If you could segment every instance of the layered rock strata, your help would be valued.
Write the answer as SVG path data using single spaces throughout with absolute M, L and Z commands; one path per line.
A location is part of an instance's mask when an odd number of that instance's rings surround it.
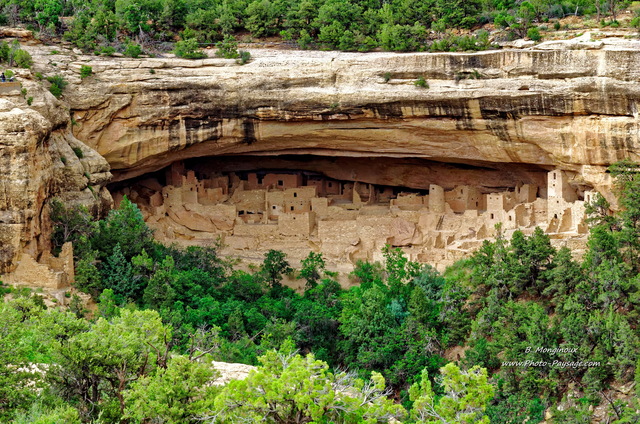
M 20 82 L 16 86 L 0 84 L 2 95 L 0 99 L 0 275 L 14 270 L 21 261 L 31 264 L 40 258 L 42 254 L 50 250 L 51 227 L 48 204 L 55 196 L 68 205 L 79 204 L 84 205 L 97 215 L 111 207 L 111 197 L 105 186 L 111 176 L 108 163 L 95 151 L 78 140 L 72 133 L 69 110 L 63 103 L 58 101 L 39 83 L 33 80 L 29 71 L 19 71 L 17 77 Z M 35 264 L 31 272 L 41 274 L 43 284 L 57 287 L 68 280 L 59 273 L 67 273 L 60 264 L 58 271 L 47 268 L 50 260 L 43 259 L 47 264 L 41 273 L 37 273 Z M 34 97 L 32 106 L 27 103 L 28 97 Z
M 74 134 L 102 154 L 112 166 L 116 180 L 122 180 L 161 168 L 178 159 L 216 155 L 263 155 L 306 154 L 348 157 L 400 157 L 423 158 L 441 162 L 487 166 L 505 164 L 529 164 L 572 172 L 572 184 L 590 186 L 607 185 L 602 171 L 608 164 L 626 157 L 638 159 L 637 101 L 640 54 L 633 50 L 565 50 L 561 51 L 507 50 L 470 54 L 435 54 L 254 52 L 255 59 L 244 67 L 223 59 L 188 61 L 174 59 L 122 60 L 98 60 L 80 57 L 68 69 L 75 72 L 83 59 L 94 68 L 95 78 L 78 85 L 67 97 L 79 126 L 74 127 Z M 421 76 L 426 78 L 430 88 L 415 87 L 414 82 Z
M 88 56 L 59 46 L 34 45 L 27 47 L 35 59 L 34 70 L 47 75 L 62 74 L 69 82 L 61 104 L 46 92 L 47 82 L 37 82 L 28 74 L 20 75 L 35 103 L 29 108 L 17 91 L 2 96 L 1 178 L 0 213 L 2 217 L 0 239 L 2 270 L 12 269 L 20 251 L 38 256 L 47 249 L 49 233 L 43 207 L 53 195 L 62 195 L 98 209 L 110 203 L 104 188 L 109 166 L 119 182 L 164 168 L 175 161 L 214 156 L 261 157 L 312 155 L 335 159 L 331 178 L 425 190 L 434 182 L 449 190 L 473 180 L 482 193 L 495 192 L 524 183 L 541 185 L 536 176 L 543 171 L 562 170 L 568 183 L 579 195 L 593 187 L 612 200 L 606 167 L 620 158 L 639 159 L 638 115 L 640 52 L 625 41 L 590 44 L 586 42 L 534 49 L 493 51 L 470 54 L 305 52 L 254 50 L 252 61 L 242 67 L 231 60 L 211 58 L 195 61 L 166 58 L 129 59 Z M 364 172 L 364 158 L 387 158 L 388 167 L 376 172 Z M 80 66 L 91 65 L 94 75 L 81 80 Z M 86 152 L 82 160 L 73 153 L 73 146 Z M 349 158 L 362 158 L 353 169 L 349 170 Z M 428 82 L 428 88 L 414 85 L 421 76 Z M 428 176 L 423 161 L 429 161 Z

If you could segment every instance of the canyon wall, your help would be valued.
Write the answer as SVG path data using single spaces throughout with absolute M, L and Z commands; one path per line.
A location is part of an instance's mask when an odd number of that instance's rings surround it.
M 72 135 L 68 105 L 58 101 L 39 83 L 32 81 L 30 71 L 18 71 L 17 82 L 0 84 L 2 95 L 0 99 L 0 275 L 15 269 L 20 261 L 30 263 L 50 249 L 51 223 L 49 217 L 49 203 L 55 196 L 68 205 L 77 204 L 85 206 L 95 214 L 99 214 L 109 209 L 112 203 L 111 197 L 105 186 L 111 177 L 107 160 Z M 63 278 L 60 271 L 47 270 L 43 275 L 34 269 L 30 270 L 44 278 L 51 272 L 51 281 L 42 281 L 53 284 Z M 28 96 L 33 97 L 31 106 L 27 103 Z
M 523 184 L 545 185 L 547 171 L 559 169 L 579 197 L 585 190 L 596 189 L 612 200 L 606 166 L 624 157 L 639 161 L 638 104 L 640 97 L 640 51 L 622 39 L 615 43 L 557 45 L 550 49 L 502 50 L 468 54 L 456 53 L 353 53 L 252 50 L 252 61 L 242 66 L 231 60 L 214 58 L 192 61 L 170 58 L 125 59 L 89 56 L 65 47 L 34 44 L 27 47 L 36 60 L 33 69 L 45 75 L 61 74 L 70 82 L 60 103 L 47 92 L 48 83 L 37 80 L 32 73 L 22 71 L 19 79 L 35 99 L 30 107 L 18 91 L 0 98 L 0 161 L 1 270 L 14 269 L 19 254 L 27 252 L 36 258 L 49 247 L 45 204 L 54 196 L 62 196 L 97 209 L 107 209 L 110 199 L 104 187 L 111 173 L 122 188 L 130 179 L 163 169 L 176 161 L 215 156 L 223 161 L 230 156 L 242 168 L 243 158 L 254 165 L 278 156 L 322 158 L 328 166 L 308 165 L 332 179 L 427 190 L 434 182 L 447 190 L 471 183 L 483 193 L 497 192 Z M 80 66 L 91 65 L 94 75 L 81 80 Z M 368 166 L 365 161 L 384 157 L 382 165 Z M 429 87 L 413 84 L 422 76 Z M 73 152 L 74 146 L 86 153 L 80 158 Z
M 603 167 L 624 157 L 638 159 L 638 113 L 640 53 L 630 50 L 504 50 L 470 54 L 415 54 L 254 51 L 255 60 L 243 67 L 223 58 L 188 61 L 173 59 L 119 60 L 96 60 L 86 56 L 68 67 L 76 71 L 82 59 L 92 66 L 97 75 L 77 86 L 66 96 L 78 123 L 73 134 L 103 155 L 111 165 L 116 180 L 122 180 L 161 168 L 178 159 L 216 155 L 264 155 L 307 154 L 344 157 L 371 156 L 425 158 L 440 162 L 498 168 L 508 164 L 525 164 L 574 172 L 574 184 L 603 185 Z M 370 183 L 411 185 L 411 181 L 395 181 L 389 177 Z M 422 89 L 413 83 L 423 75 L 430 86 Z

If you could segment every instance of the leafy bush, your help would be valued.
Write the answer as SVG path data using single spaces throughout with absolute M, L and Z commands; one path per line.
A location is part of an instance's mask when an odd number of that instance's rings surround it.
M 242 65 L 246 64 L 250 60 L 251 56 L 250 52 L 246 51 L 240 51 L 239 53 L 239 57 L 237 60 L 238 63 Z
M 84 158 L 83 157 L 83 152 L 81 148 L 79 147 L 73 147 L 73 149 L 72 149 L 77 157 L 80 159 Z
M 629 25 L 633 28 L 635 28 L 640 34 L 640 16 L 636 16 L 631 20 Z
M 32 66 L 33 62 L 33 60 L 31 56 L 27 51 L 20 49 L 18 49 L 15 53 L 13 58 L 17 66 L 28 69 Z
M 239 55 L 237 47 L 237 43 L 234 37 L 230 35 L 226 35 L 224 39 L 216 44 L 217 49 L 216 55 L 228 59 L 233 59 L 238 58 Z
M 81 65 L 80 72 L 81 79 L 87 78 L 88 77 L 92 75 L 93 71 L 91 66 L 85 65 Z
M 6 70 L 4 73 L 6 78 L 12 78 L 14 76 L 14 72 L 11 70 Z
M 56 98 L 60 98 L 64 89 L 68 83 L 61 75 L 57 75 L 53 76 L 47 77 L 47 79 L 51 84 L 49 90 Z
M 29 97 L 28 96 L 27 101 L 28 106 L 31 106 L 33 102 L 33 97 Z
M 182 40 L 177 42 L 175 47 L 174 52 L 177 57 L 188 59 L 201 59 L 207 57 L 206 53 L 199 49 L 199 45 L 197 39 L 193 38 Z
M 135 43 L 128 43 L 126 46 L 124 53 L 126 56 L 134 58 L 138 58 L 143 52 L 141 46 Z
M 1 43 L 0 41 L 0 61 L 7 61 L 9 58 L 10 48 L 7 42 L 6 41 L 2 41 Z
M 313 41 L 313 37 L 312 37 L 305 28 L 300 31 L 300 35 L 297 41 L 298 46 L 299 48 L 304 50 L 309 48 Z
M 114 47 L 110 46 L 105 46 L 98 52 L 100 55 L 107 56 L 112 56 L 116 51 L 116 49 Z
M 502 12 L 497 15 L 496 15 L 494 19 L 494 23 L 497 27 L 502 28 L 507 28 L 509 27 L 516 22 L 516 17 L 510 14 L 503 12 Z
M 428 83 L 423 76 L 420 76 L 414 83 L 414 85 L 420 88 L 424 88 L 427 89 L 429 88 L 429 84 Z
M 51 84 L 55 84 L 62 89 L 67 88 L 65 87 L 69 84 L 68 83 L 64 78 L 63 76 L 59 75 L 55 75 L 53 76 L 47 77 L 47 82 L 48 80 Z
M 49 89 L 50 93 L 55 97 L 59 99 L 62 95 L 62 93 L 63 89 L 61 88 L 56 84 L 52 84 Z
M 540 30 L 536 27 L 532 27 L 527 30 L 527 37 L 533 41 L 540 41 L 542 37 L 540 33 Z

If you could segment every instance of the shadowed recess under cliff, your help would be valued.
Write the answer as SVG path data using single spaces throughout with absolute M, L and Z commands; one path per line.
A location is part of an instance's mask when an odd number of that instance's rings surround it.
M 209 245 L 219 238 L 225 246 L 225 254 L 256 260 L 268 249 L 284 250 L 293 261 L 303 259 L 309 250 L 322 252 L 335 268 L 346 270 L 358 260 L 377 260 L 383 245 L 402 246 L 413 259 L 442 267 L 478 248 L 482 240 L 496 236 L 496 224 L 500 223 L 508 233 L 520 229 L 527 234 L 540 225 L 558 241 L 574 240 L 578 249 L 584 241 L 587 228 L 584 224 L 584 200 L 594 193 L 579 184 L 570 184 L 576 177 L 559 170 L 547 171 L 537 166 L 513 164 L 449 164 L 419 159 L 372 157 L 328 157 L 287 155 L 258 157 L 254 156 L 209 157 L 176 162 L 163 170 L 112 184 L 110 188 L 117 204 L 126 195 L 139 206 L 148 225 L 154 229 L 156 238 L 164 242 L 188 245 Z

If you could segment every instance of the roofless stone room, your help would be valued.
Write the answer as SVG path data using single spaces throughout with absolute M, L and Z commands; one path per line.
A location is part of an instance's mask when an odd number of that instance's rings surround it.
M 371 157 L 327 157 L 307 155 L 233 156 L 198 158 L 175 162 L 159 171 L 116 183 L 109 187 L 117 206 L 125 195 L 139 207 L 147 223 L 155 232 L 155 238 L 164 242 L 205 246 L 221 240 L 225 254 L 259 260 L 270 249 L 282 250 L 293 260 L 302 261 L 310 250 L 322 253 L 335 270 L 351 270 L 358 260 L 367 261 L 382 260 L 382 249 L 386 244 L 403 249 L 410 259 L 442 269 L 478 249 L 483 241 L 495 237 L 498 222 L 508 238 L 516 230 L 531 235 L 535 227 L 542 227 L 557 246 L 570 245 L 578 254 L 584 250 L 588 231 L 585 221 L 584 200 L 593 192 L 570 184 L 572 175 L 560 170 L 547 171 L 539 167 L 490 165 L 446 164 L 422 159 Z
M 640 424 L 640 2 L 615 0 L 366 0 L 0 0 L 0 424 L 309 424 L 313 423 L 422 424 Z

